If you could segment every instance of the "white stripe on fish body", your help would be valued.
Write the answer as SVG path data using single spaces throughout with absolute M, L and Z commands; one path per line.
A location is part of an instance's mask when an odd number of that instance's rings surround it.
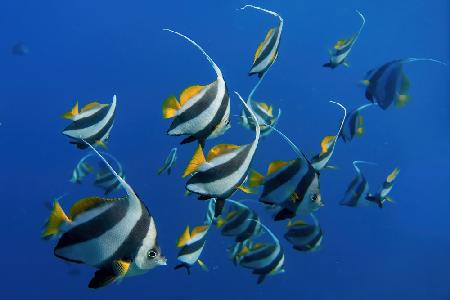
M 63 134 L 73 138 L 76 139 L 88 139 L 96 134 L 101 131 L 114 116 L 116 105 L 116 98 L 114 95 L 112 104 L 110 106 L 107 114 L 102 120 L 95 124 L 91 126 L 85 128 L 73 130 L 69 130 L 63 131 Z M 104 137 L 101 138 L 103 139 L 109 135 L 110 129 L 109 129 L 107 135 L 106 133 Z
M 179 256 L 177 258 L 179 261 L 188 265 L 193 265 L 196 263 L 200 256 L 203 250 L 203 246 L 196 251 L 195 252 Z
M 80 113 L 76 115 L 71 118 L 72 121 L 76 121 L 80 120 L 84 118 L 87 118 L 95 114 L 96 113 L 105 106 L 104 104 L 100 104 L 86 111 L 80 112 Z
M 276 39 L 274 46 L 271 50 L 269 54 L 259 63 L 251 68 L 250 73 L 258 73 L 262 72 L 266 69 L 268 65 L 269 65 L 274 62 L 273 61 L 271 62 L 272 58 L 276 55 L 280 41 L 282 30 L 283 24 L 281 23 L 279 27 L 279 33 L 277 37 L 275 37 Z M 269 44 L 272 38 L 273 34 L 273 32 L 271 38 L 268 39 L 266 45 L 263 46 L 261 50 L 260 55 L 261 55 Z
M 198 233 L 193 237 L 187 241 L 185 245 L 188 246 L 196 242 L 205 237 L 208 232 L 209 228 L 208 229 L 202 232 Z
M 274 251 L 268 256 L 258 260 L 248 262 L 244 262 L 240 263 L 242 266 L 247 268 L 254 269 L 260 269 L 269 266 L 276 258 L 279 254 L 281 250 L 280 246 L 276 244 L 276 251 Z
M 198 115 L 194 118 L 186 122 L 181 123 L 176 127 L 167 132 L 170 135 L 193 135 L 197 133 L 203 129 L 211 122 L 221 106 L 222 100 L 225 94 L 225 83 L 222 78 L 217 78 L 217 92 L 215 98 L 207 109 L 203 111 Z M 202 98 L 208 89 L 208 87 L 215 83 L 211 83 L 200 91 L 200 92 L 187 101 L 178 111 L 175 118 L 185 111 L 192 107 L 196 103 Z
M 156 245 L 157 232 L 154 220 L 150 215 L 150 222 L 149 226 L 148 231 L 143 241 L 141 246 L 138 251 L 134 260 L 133 261 L 133 265 L 137 266 L 136 274 L 129 274 L 132 275 L 137 275 L 143 272 L 142 270 L 148 270 L 147 266 L 149 262 L 147 254 L 149 250 L 153 249 Z
M 389 194 L 393 187 L 393 185 L 389 186 L 391 187 L 386 188 L 382 188 L 380 191 L 380 197 L 383 199 Z
M 81 261 L 86 264 L 95 267 L 101 267 L 104 262 L 113 255 L 126 240 L 143 213 L 141 205 L 138 206 L 131 201 L 124 217 L 118 223 L 98 237 L 90 240 L 55 250 L 55 253 L 60 256 L 77 261 Z
M 339 64 L 343 63 L 346 58 L 348 55 L 351 49 L 349 49 L 349 50 L 337 56 L 334 56 L 334 55 L 330 57 L 330 62 L 333 64 Z
M 311 197 L 316 191 L 314 188 L 319 186 L 319 177 L 316 175 L 310 184 L 303 198 L 304 199 L 300 199 L 297 201 L 301 201 L 300 205 L 297 206 L 296 213 L 297 214 L 307 215 L 317 210 L 321 206 L 316 206 L 312 200 Z
M 285 258 L 284 254 L 283 254 L 277 265 L 269 274 L 270 275 L 274 275 L 285 272 L 284 271 L 284 268 L 283 270 Z
M 228 99 L 228 102 L 227 107 L 223 117 L 219 124 L 217 125 L 213 132 L 209 135 L 207 139 L 212 139 L 222 135 L 231 127 L 229 123 L 230 115 L 230 103 Z
M 111 203 L 103 204 L 101 206 L 94 208 L 88 210 L 78 215 L 73 219 L 71 223 L 67 223 L 67 230 L 64 231 L 66 231 L 81 224 L 85 223 L 100 215 L 109 209 L 113 206 L 115 201 L 111 201 Z M 116 200 L 119 201 L 123 201 L 121 200 Z

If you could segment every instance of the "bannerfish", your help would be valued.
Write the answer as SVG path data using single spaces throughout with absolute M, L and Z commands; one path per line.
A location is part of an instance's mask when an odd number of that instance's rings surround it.
M 369 190 L 369 184 L 365 177 L 362 173 L 357 164 L 365 163 L 363 164 L 374 164 L 370 162 L 360 161 L 353 161 L 353 165 L 356 171 L 356 174 L 345 192 L 343 199 L 341 200 L 340 205 L 352 207 L 367 206 L 369 202 L 368 202 L 366 198 L 368 194 Z
M 331 167 L 327 165 L 333 154 L 334 150 L 337 140 L 341 133 L 346 117 L 347 112 L 346 108 L 339 103 L 332 101 L 330 102 L 336 104 L 343 109 L 344 113 L 338 132 L 335 136 L 325 136 L 321 142 L 321 146 L 322 150 L 321 153 L 313 157 L 311 161 L 312 166 L 318 171 L 325 167 Z
M 26 44 L 22 42 L 18 42 L 12 47 L 11 52 L 13 55 L 22 56 L 26 55 L 29 53 L 29 49 L 26 45 Z
M 77 164 L 72 173 L 72 176 L 69 182 L 81 184 L 83 178 L 94 171 L 94 168 L 86 162 L 87 159 L 92 156 L 92 154 L 88 154 L 81 158 L 79 162 Z
M 181 94 L 178 101 L 175 96 L 170 96 L 164 101 L 162 110 L 164 118 L 175 118 L 166 134 L 175 136 L 186 135 L 189 136 L 183 140 L 181 144 L 198 141 L 200 145 L 204 146 L 206 139 L 211 139 L 219 136 L 225 133 L 230 127 L 229 123 L 230 107 L 230 99 L 227 87 L 221 71 L 215 63 L 203 49 L 195 42 L 188 37 L 180 33 L 167 29 L 163 29 L 181 36 L 187 40 L 200 50 L 212 66 L 217 76 L 217 80 L 205 86 L 195 85 L 186 88 Z
M 99 288 L 120 280 L 127 276 L 140 275 L 155 267 L 166 264 L 166 259 L 162 254 L 157 242 L 157 233 L 155 223 L 147 208 L 127 182 L 121 178 L 95 148 L 87 143 L 90 148 L 98 155 L 120 182 L 127 193 L 127 197 L 112 199 L 97 197 L 90 197 L 81 199 L 74 204 L 66 216 L 59 203 L 55 201 L 52 212 L 42 236 L 43 238 L 58 237 L 58 241 L 54 251 L 55 256 L 67 261 L 75 263 L 82 263 L 98 269 L 89 284 L 89 288 Z
M 246 5 L 240 9 L 253 8 L 264 12 L 272 15 L 278 17 L 279 21 L 279 26 L 272 28 L 268 31 L 264 40 L 258 46 L 254 56 L 253 64 L 249 72 L 250 76 L 256 73 L 260 78 L 275 61 L 278 55 L 278 51 L 284 22 L 282 17 L 278 13 L 259 7 L 251 5 Z
M 293 222 L 289 221 L 287 228 L 287 231 L 284 236 L 287 241 L 292 244 L 294 249 L 304 252 L 308 252 L 317 250 L 320 246 L 323 238 L 323 233 L 318 221 L 316 217 L 311 213 L 311 217 L 313 220 L 314 224 L 309 224 L 299 220 Z
M 228 251 L 229 256 L 232 261 L 234 265 L 238 265 L 239 255 L 242 254 L 243 250 L 247 248 L 247 249 L 251 249 L 253 245 L 253 243 L 251 239 L 247 239 L 242 242 L 235 243 L 235 244 L 227 248 L 227 253 Z
M 398 107 L 402 107 L 408 103 L 410 99 L 408 93 L 410 86 L 410 80 L 404 72 L 403 69 L 403 65 L 407 63 L 419 61 L 428 61 L 442 64 L 446 64 L 435 59 L 421 58 L 407 58 L 405 59 L 397 59 L 384 64 L 381 67 L 368 71 L 362 83 L 366 88 L 365 93 L 366 99 L 373 103 L 377 103 L 381 109 L 386 110 L 393 102 Z
M 365 23 L 365 17 L 358 11 L 356 11 L 362 19 L 362 23 L 357 33 L 347 39 L 341 39 L 337 41 L 333 48 L 329 50 L 329 62 L 324 64 L 323 67 L 327 67 L 333 69 L 342 64 L 347 67 L 349 66 L 346 61 L 347 57 L 350 53 L 351 50 L 358 38 L 364 27 Z
M 395 168 L 388 176 L 384 182 L 383 182 L 382 186 L 378 192 L 374 195 L 373 195 L 369 193 L 367 196 L 367 200 L 371 201 L 375 203 L 381 208 L 383 207 L 383 203 L 386 201 L 391 202 L 393 202 L 392 198 L 388 196 L 393 187 L 393 182 L 399 173 L 400 172 L 399 168 Z
M 345 143 L 349 142 L 355 137 L 362 136 L 364 132 L 364 120 L 361 111 L 376 104 L 370 103 L 361 106 L 351 111 L 345 119 L 344 122 L 343 128 L 339 135 Z
M 177 242 L 177 248 L 180 248 L 177 258 L 181 263 L 173 268 L 176 269 L 185 268 L 190 275 L 190 270 L 193 265 L 197 263 L 206 271 L 209 269 L 206 266 L 199 258 L 203 250 L 206 240 L 206 235 L 209 229 L 209 225 L 202 225 L 194 227 L 191 232 L 189 226 L 187 226 L 182 234 L 179 238 Z
M 105 195 L 107 195 L 114 191 L 119 189 L 122 187 L 121 183 L 118 179 L 103 162 L 99 162 L 100 169 L 95 178 L 94 185 L 102 189 L 103 189 Z M 110 154 L 106 155 L 111 158 L 115 163 L 117 167 L 117 173 L 121 178 L 125 179 L 125 175 L 122 166 L 118 160 Z
M 71 139 L 70 143 L 75 145 L 80 149 L 85 149 L 87 147 L 83 140 L 87 141 L 90 144 L 104 146 L 109 137 L 114 121 L 116 105 L 116 96 L 114 95 L 111 105 L 106 105 L 95 102 L 90 103 L 84 107 L 78 113 L 78 103 L 74 106 L 70 112 L 63 114 L 64 118 L 72 120 L 73 122 L 63 130 L 63 134 L 67 136 Z
M 258 275 L 257 284 L 262 283 L 267 276 L 279 274 L 284 272 L 284 252 L 277 238 L 265 225 L 261 224 L 261 225 L 274 241 L 274 243 L 256 243 L 251 246 L 251 248 L 244 247 L 237 256 L 238 264 L 245 268 L 251 269 L 253 274 Z
M 166 171 L 169 176 L 171 173 L 172 168 L 175 164 L 177 159 L 177 148 L 172 148 L 164 163 L 164 164 L 158 171 L 158 175 L 162 174 L 165 170 Z
M 219 144 L 213 147 L 205 158 L 201 144 L 198 145 L 193 157 L 186 168 L 183 177 L 193 174 L 187 182 L 185 187 L 188 191 L 199 195 L 199 200 L 206 200 L 212 198 L 216 198 L 215 211 L 215 217 L 220 215 L 226 199 L 230 197 L 237 189 L 241 188 L 244 181 L 246 180 L 249 167 L 252 161 L 257 148 L 260 135 L 260 128 L 257 124 L 255 139 L 249 144 L 239 146 L 232 144 Z M 256 117 L 251 109 L 237 92 L 235 92 L 245 106 L 250 112 L 254 121 L 256 122 Z

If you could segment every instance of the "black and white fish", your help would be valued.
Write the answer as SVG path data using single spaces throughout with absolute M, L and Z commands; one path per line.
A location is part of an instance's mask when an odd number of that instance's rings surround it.
M 213 82 L 205 86 L 198 85 L 194 85 L 187 88 L 182 92 L 178 101 L 175 96 L 168 97 L 163 104 L 163 118 L 175 118 L 166 134 L 177 136 L 185 135 L 189 136 L 181 142 L 182 144 L 197 141 L 203 146 L 206 140 L 214 138 L 223 134 L 230 128 L 229 122 L 230 108 L 230 99 L 227 87 L 221 71 L 215 63 L 203 49 L 195 42 L 188 37 L 180 33 L 167 29 L 163 29 L 183 37 L 195 46 L 204 54 L 216 73 L 217 79 Z
M 276 27 L 270 29 L 267 33 L 265 39 L 261 42 L 256 51 L 254 57 L 253 64 L 249 72 L 249 75 L 257 74 L 259 78 L 265 73 L 274 62 L 278 55 L 278 51 L 284 22 L 282 17 L 278 13 L 259 7 L 251 5 L 246 5 L 240 9 L 245 10 L 243 9 L 250 8 L 259 10 L 272 15 L 278 17 L 279 21 L 279 25 Z
M 377 193 L 373 195 L 369 193 L 367 196 L 367 200 L 371 201 L 375 203 L 381 208 L 383 207 L 383 203 L 386 201 L 391 202 L 393 202 L 392 198 L 388 196 L 393 187 L 393 182 L 399 173 L 401 169 L 395 168 L 388 176 Z
M 343 128 L 339 136 L 346 143 L 351 141 L 355 137 L 362 136 L 364 132 L 364 120 L 361 111 L 376 104 L 370 103 L 361 106 L 351 111 L 345 119 L 344 122 Z
M 237 189 L 241 187 L 247 176 L 248 170 L 257 148 L 260 135 L 260 128 L 257 124 L 255 139 L 249 144 L 239 146 L 232 144 L 220 144 L 213 147 L 205 158 L 201 144 L 199 144 L 194 154 L 185 171 L 183 176 L 194 174 L 186 183 L 186 189 L 190 192 L 197 194 L 200 200 L 204 200 L 212 198 L 216 198 L 215 214 L 216 218 L 221 213 L 225 199 L 229 198 Z M 256 122 L 256 117 L 240 95 L 236 93 L 246 108 L 250 111 L 254 121 Z
M 94 171 L 93 167 L 87 163 L 87 159 L 92 156 L 92 154 L 88 154 L 81 158 L 79 162 L 77 164 L 72 173 L 72 176 L 69 182 L 81 184 L 83 178 Z
M 251 239 L 247 239 L 242 242 L 235 243 L 235 244 L 227 248 L 227 252 L 228 252 L 230 258 L 234 264 L 235 265 L 237 265 L 239 260 L 239 255 L 241 255 L 243 251 L 247 251 L 252 248 L 253 243 Z
M 367 206 L 369 203 L 367 199 L 367 196 L 369 192 L 369 184 L 365 177 L 362 173 L 358 166 L 358 164 L 362 163 L 367 164 L 374 164 L 370 162 L 360 161 L 353 161 L 353 165 L 357 173 L 351 182 L 346 191 L 343 198 L 340 203 L 340 205 L 352 207 Z
M 197 263 L 206 271 L 209 269 L 206 266 L 199 258 L 203 250 L 206 240 L 206 235 L 209 229 L 209 225 L 203 225 L 194 227 L 191 232 L 188 225 L 177 241 L 177 247 L 180 248 L 177 259 L 182 263 L 174 267 L 175 269 L 186 268 L 189 274 L 192 266 Z
M 316 250 L 320 247 L 323 237 L 323 233 L 320 225 L 316 217 L 311 213 L 311 217 L 313 220 L 313 224 L 309 224 L 304 222 L 300 220 L 294 221 L 289 221 L 287 228 L 287 231 L 284 236 L 287 241 L 292 244 L 294 249 L 307 252 Z
M 122 186 L 118 179 L 103 162 L 100 162 L 100 169 L 95 178 L 94 185 L 102 189 L 103 189 L 105 196 L 116 190 L 120 189 Z M 125 180 L 125 175 L 122 166 L 118 160 L 114 156 L 104 153 L 114 161 L 117 167 L 117 174 Z
M 349 55 L 351 50 L 358 38 L 364 27 L 365 23 L 365 17 L 358 11 L 356 11 L 362 19 L 362 23 L 357 33 L 347 39 L 342 39 L 337 41 L 333 48 L 334 49 L 329 50 L 329 56 L 330 54 L 329 62 L 324 64 L 323 67 L 327 67 L 333 69 L 342 64 L 343 65 L 348 67 L 346 60 L 348 55 Z
M 67 261 L 77 263 L 82 263 L 98 269 L 89 284 L 89 288 L 99 288 L 120 280 L 127 276 L 140 275 L 155 267 L 166 264 L 166 260 L 162 254 L 157 242 L 157 233 L 155 223 L 147 208 L 127 182 L 121 178 L 95 148 L 89 144 L 87 144 L 103 161 L 120 182 L 128 196 L 124 198 L 110 199 L 98 197 L 89 197 L 80 200 L 73 205 L 66 216 L 59 203 L 55 201 L 52 212 L 42 236 L 45 238 L 58 237 L 58 241 L 54 251 L 55 256 Z
M 177 148 L 172 148 L 164 163 L 164 164 L 158 171 L 158 175 L 162 174 L 165 170 L 166 171 L 169 176 L 171 173 L 172 168 L 175 164 L 177 159 Z
M 79 149 L 83 149 L 87 148 L 86 144 L 82 141 L 84 140 L 91 144 L 104 146 L 109 137 L 114 121 L 116 105 L 116 97 L 114 94 L 112 103 L 109 105 L 100 104 L 96 102 L 90 103 L 83 108 L 79 113 L 78 110 L 78 103 L 74 106 L 70 112 L 63 114 L 63 118 L 71 119 L 73 122 L 63 130 L 63 134 L 67 136 L 71 139 L 71 144 L 75 144 Z

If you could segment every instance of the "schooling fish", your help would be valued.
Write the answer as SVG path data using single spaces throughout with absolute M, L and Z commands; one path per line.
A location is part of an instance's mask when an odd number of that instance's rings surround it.
M 181 94 L 178 101 L 175 96 L 170 96 L 163 102 L 163 118 L 175 118 L 166 134 L 177 136 L 184 135 L 189 136 L 180 143 L 182 144 L 197 141 L 203 146 L 206 140 L 222 135 L 229 129 L 230 99 L 227 87 L 220 69 L 202 48 L 195 42 L 183 34 L 167 29 L 163 29 L 183 37 L 199 49 L 205 56 L 216 72 L 217 80 L 205 86 L 195 85 L 186 88 Z
M 194 227 L 191 232 L 188 225 L 179 238 L 177 243 L 177 247 L 180 248 L 177 258 L 181 263 L 173 268 L 175 269 L 186 268 L 189 275 L 190 273 L 190 269 L 193 265 L 197 263 L 206 271 L 208 271 L 206 266 L 199 258 L 203 250 L 206 240 L 206 235 L 209 229 L 209 225 L 203 225 Z
M 240 146 L 232 144 L 220 144 L 213 147 L 205 158 L 201 144 L 199 144 L 183 175 L 183 176 L 194 174 L 186 183 L 186 188 L 188 191 L 199 195 L 199 200 L 204 200 L 212 198 L 216 198 L 215 217 L 221 214 L 225 199 L 229 198 L 235 191 L 241 187 L 247 176 L 248 170 L 258 145 L 260 134 L 260 130 L 259 125 L 257 125 L 255 138 L 253 142 Z M 256 123 L 256 117 L 240 95 L 236 92 L 237 95 L 245 106 L 250 112 Z
M 100 162 L 100 171 L 96 175 L 95 182 L 94 180 L 94 185 L 104 190 L 104 194 L 107 195 L 112 192 L 123 187 L 118 179 L 103 162 Z M 117 167 L 117 172 L 119 176 L 125 179 L 125 177 L 122 166 L 116 158 L 111 155 L 107 154 L 107 156 L 114 160 Z
M 78 149 L 83 149 L 87 148 L 86 144 L 82 141 L 84 140 L 91 144 L 104 146 L 109 137 L 110 132 L 113 126 L 115 114 L 116 102 L 116 98 L 115 94 L 111 105 L 105 105 L 94 102 L 87 105 L 83 108 L 81 112 L 78 112 L 78 103 L 73 107 L 71 111 L 64 114 L 63 117 L 74 121 L 64 129 L 63 134 L 72 139 L 70 143 L 76 145 Z
M 367 197 L 369 190 L 369 186 L 368 182 L 360 170 L 358 164 L 362 163 L 369 164 L 373 164 L 373 163 L 362 161 L 353 161 L 353 165 L 356 171 L 356 175 L 351 182 L 346 191 L 343 198 L 340 203 L 340 205 L 354 207 L 364 206 L 368 205 Z
M 393 103 L 398 107 L 402 107 L 408 103 L 410 99 L 408 93 L 410 85 L 410 81 L 403 70 L 403 65 L 407 63 L 419 61 L 428 61 L 442 64 L 446 64 L 437 60 L 425 58 L 409 58 L 405 59 L 400 59 L 389 62 L 376 69 L 371 70 L 366 74 L 365 78 L 362 82 L 364 86 L 366 86 L 365 96 L 371 103 L 377 103 L 379 107 L 385 110 Z
M 261 224 L 262 227 L 270 234 L 274 241 L 274 243 L 267 244 L 265 243 L 256 243 L 251 246 L 251 248 L 244 247 L 238 254 L 238 263 L 241 267 L 252 269 L 252 273 L 259 276 L 257 282 L 258 284 L 262 283 L 267 276 L 279 274 L 284 272 L 284 252 L 277 238 L 265 225 Z
M 249 75 L 257 74 L 259 78 L 265 73 L 274 62 L 278 55 L 278 51 L 280 43 L 281 35 L 283 28 L 283 19 L 280 15 L 275 12 L 259 7 L 251 5 L 246 5 L 240 9 L 253 8 L 264 12 L 272 15 L 278 17 L 279 21 L 279 25 L 276 27 L 270 29 L 266 35 L 265 39 L 261 42 L 256 51 L 254 57 L 253 64 L 249 72 Z
M 128 196 L 124 198 L 112 199 L 97 197 L 83 198 L 74 204 L 66 216 L 59 203 L 55 201 L 52 212 L 42 236 L 47 239 L 56 235 L 59 239 L 54 250 L 55 256 L 67 261 L 77 263 L 83 263 L 98 269 L 89 284 L 89 288 L 99 288 L 120 280 L 127 276 L 140 275 L 155 267 L 166 264 L 166 260 L 162 254 L 157 242 L 157 233 L 154 221 L 147 208 L 127 182 L 116 173 L 108 163 L 93 146 L 87 144 L 103 161 L 120 182 Z
M 314 222 L 313 224 L 309 224 L 299 220 L 293 222 L 289 221 L 288 225 L 288 229 L 284 236 L 289 243 L 293 245 L 293 248 L 299 251 L 314 251 L 319 248 L 323 238 L 322 230 L 320 226 L 316 217 L 312 213 L 311 216 Z
M 81 184 L 83 178 L 94 171 L 94 168 L 87 163 L 86 161 L 90 156 L 91 158 L 92 154 L 88 154 L 80 159 L 72 173 L 72 176 L 69 182 Z
M 232 246 L 228 247 L 227 251 L 228 251 L 230 259 L 233 261 L 234 265 L 238 265 L 239 257 L 239 255 L 243 253 L 244 249 L 248 249 L 246 250 L 244 251 L 247 251 L 252 248 L 253 244 L 252 240 L 250 239 L 248 239 L 241 242 L 236 243 Z
M 165 161 L 163 166 L 158 170 L 158 175 L 162 174 L 165 171 L 167 171 L 167 174 L 170 175 L 172 167 L 175 165 L 177 158 L 177 148 L 172 148 L 168 156 Z
M 356 11 L 362 19 L 362 23 L 357 33 L 347 39 L 342 39 L 337 41 L 333 48 L 334 49 L 329 50 L 330 57 L 329 62 L 324 64 L 323 67 L 327 67 L 333 69 L 342 64 L 348 67 L 346 59 L 355 43 L 359 36 L 365 24 L 365 17 L 358 11 Z
M 344 115 L 337 133 L 335 136 L 326 136 L 321 142 L 321 146 L 322 150 L 321 153 L 313 157 L 311 161 L 312 166 L 318 171 L 327 166 L 327 165 L 333 154 L 334 149 L 336 144 L 336 142 L 341 133 L 346 117 L 347 109 L 339 103 L 332 101 L 330 103 L 334 103 L 340 106 L 344 110 Z
M 381 188 L 380 189 L 375 195 L 371 195 L 370 192 L 367 196 L 367 200 L 371 201 L 375 203 L 381 208 L 383 207 L 384 200 L 385 201 L 393 202 L 392 197 L 391 199 L 388 195 L 392 189 L 393 185 L 392 181 L 393 182 L 399 173 L 401 171 L 397 168 L 395 168 L 389 175 L 383 183 Z
M 339 135 L 345 143 L 349 142 L 356 136 L 362 136 L 364 132 L 364 120 L 361 111 L 376 104 L 370 103 L 359 107 L 351 111 L 345 119 L 344 122 L 343 128 Z

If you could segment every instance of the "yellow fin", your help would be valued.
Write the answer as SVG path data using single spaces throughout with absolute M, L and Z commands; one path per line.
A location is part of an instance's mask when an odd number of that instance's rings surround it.
M 267 176 L 268 176 L 277 171 L 283 167 L 289 164 L 289 162 L 279 160 L 275 160 L 269 164 L 267 172 Z
M 345 39 L 342 39 L 338 40 L 334 46 L 335 49 L 338 49 L 345 44 L 346 40 Z
M 270 107 L 267 103 L 263 102 L 259 102 L 258 105 L 260 108 L 266 112 L 267 112 L 268 115 L 273 116 L 273 109 L 271 105 Z
M 265 244 L 261 243 L 256 243 L 252 246 L 252 250 L 251 248 L 252 252 L 253 250 L 257 250 L 265 246 Z
M 240 257 L 244 256 L 250 252 L 250 249 L 246 246 L 244 246 L 237 254 L 237 255 L 235 256 Z
M 253 189 L 249 187 L 243 185 L 239 185 L 241 186 L 238 186 L 238 189 L 243 192 L 247 194 L 252 194 L 256 193 L 255 189 Z
M 82 213 L 94 208 L 108 203 L 112 203 L 116 201 L 124 200 L 126 198 L 111 198 L 91 197 L 87 197 L 81 199 L 74 203 L 70 209 L 68 216 L 72 221 L 74 218 Z
M 92 102 L 87 104 L 82 108 L 81 108 L 80 112 L 83 112 L 88 111 L 98 106 L 108 106 L 108 104 L 102 104 L 98 102 Z
M 294 203 L 295 203 L 299 200 L 299 196 L 298 196 L 297 192 L 293 192 L 290 197 L 290 200 Z
M 205 231 L 208 230 L 209 226 L 207 225 L 203 225 L 201 226 L 197 226 L 193 228 L 191 234 L 191 238 L 192 238 Z
M 112 268 L 114 273 L 119 277 L 124 277 L 128 271 L 131 263 L 131 261 L 123 260 L 114 260 L 112 264 L 113 264 Z
M 206 272 L 210 272 L 209 271 L 208 267 L 204 264 L 204 262 L 199 259 L 198 258 L 197 262 L 202 269 Z
M 232 144 L 219 144 L 210 149 L 210 150 L 208 153 L 206 160 L 209 161 L 218 156 L 231 152 L 231 151 L 239 148 L 240 146 Z
M 297 220 L 293 222 L 290 219 L 287 225 L 288 229 L 289 228 L 296 225 L 302 225 L 307 224 L 301 220 Z
M 70 223 L 71 221 L 64 212 L 58 201 L 54 201 L 53 208 L 45 228 L 42 234 L 43 239 L 44 238 L 48 238 L 55 235 L 59 234 L 61 225 L 65 223 Z
M 177 242 L 177 247 L 180 248 L 186 245 L 186 244 L 191 238 L 190 234 L 189 225 L 187 225 L 184 231 L 180 237 L 179 238 Z
M 385 200 L 391 203 L 395 203 L 394 199 L 392 197 L 388 196 L 384 198 L 386 199 Z
M 182 176 L 183 177 L 185 177 L 191 174 L 197 170 L 202 164 L 206 162 L 205 156 L 204 156 L 202 147 L 199 143 L 196 149 L 192 158 L 188 164 Z
M 263 183 L 264 177 L 263 175 L 258 172 L 254 170 L 251 170 L 248 176 L 249 186 L 251 188 L 253 188 L 259 186 Z
M 366 79 L 367 80 L 362 80 L 361 83 L 362 85 L 366 86 L 366 87 L 370 85 L 370 81 Z
M 405 106 L 405 105 L 409 103 L 410 99 L 411 99 L 409 95 L 401 94 L 402 95 L 398 95 L 397 100 L 395 104 L 397 108 L 401 108 Z
M 326 136 L 322 139 L 321 144 L 321 154 L 326 153 L 334 141 L 335 140 L 335 136 Z
M 99 146 L 105 149 L 107 149 L 107 146 L 104 141 L 100 140 L 96 140 L 98 141 L 95 141 L 95 145 Z
M 180 103 L 177 100 L 175 96 L 170 96 L 163 102 L 162 111 L 163 118 L 171 118 L 175 116 L 177 112 L 181 107 Z
M 357 135 L 359 136 L 363 135 L 364 131 L 364 128 L 362 127 L 358 127 L 357 130 Z
M 253 62 L 254 64 L 260 55 L 262 51 L 262 49 L 264 45 L 270 37 L 275 29 L 271 28 L 266 35 L 265 39 L 260 43 L 256 51 L 254 56 L 254 60 Z
M 75 105 L 74 105 L 71 110 L 72 111 L 66 112 L 61 116 L 66 119 L 71 119 L 75 116 L 79 114 L 78 107 L 78 100 Z
M 390 176 L 388 176 L 386 181 L 389 183 L 390 183 L 395 179 L 398 174 L 399 174 L 400 170 L 399 168 L 395 168 L 389 175 Z
M 190 99 L 201 91 L 205 86 L 198 85 L 194 85 L 186 88 L 180 95 L 180 105 L 182 106 Z
M 216 218 L 216 226 L 217 228 L 221 228 L 225 223 L 225 220 L 220 216 Z

